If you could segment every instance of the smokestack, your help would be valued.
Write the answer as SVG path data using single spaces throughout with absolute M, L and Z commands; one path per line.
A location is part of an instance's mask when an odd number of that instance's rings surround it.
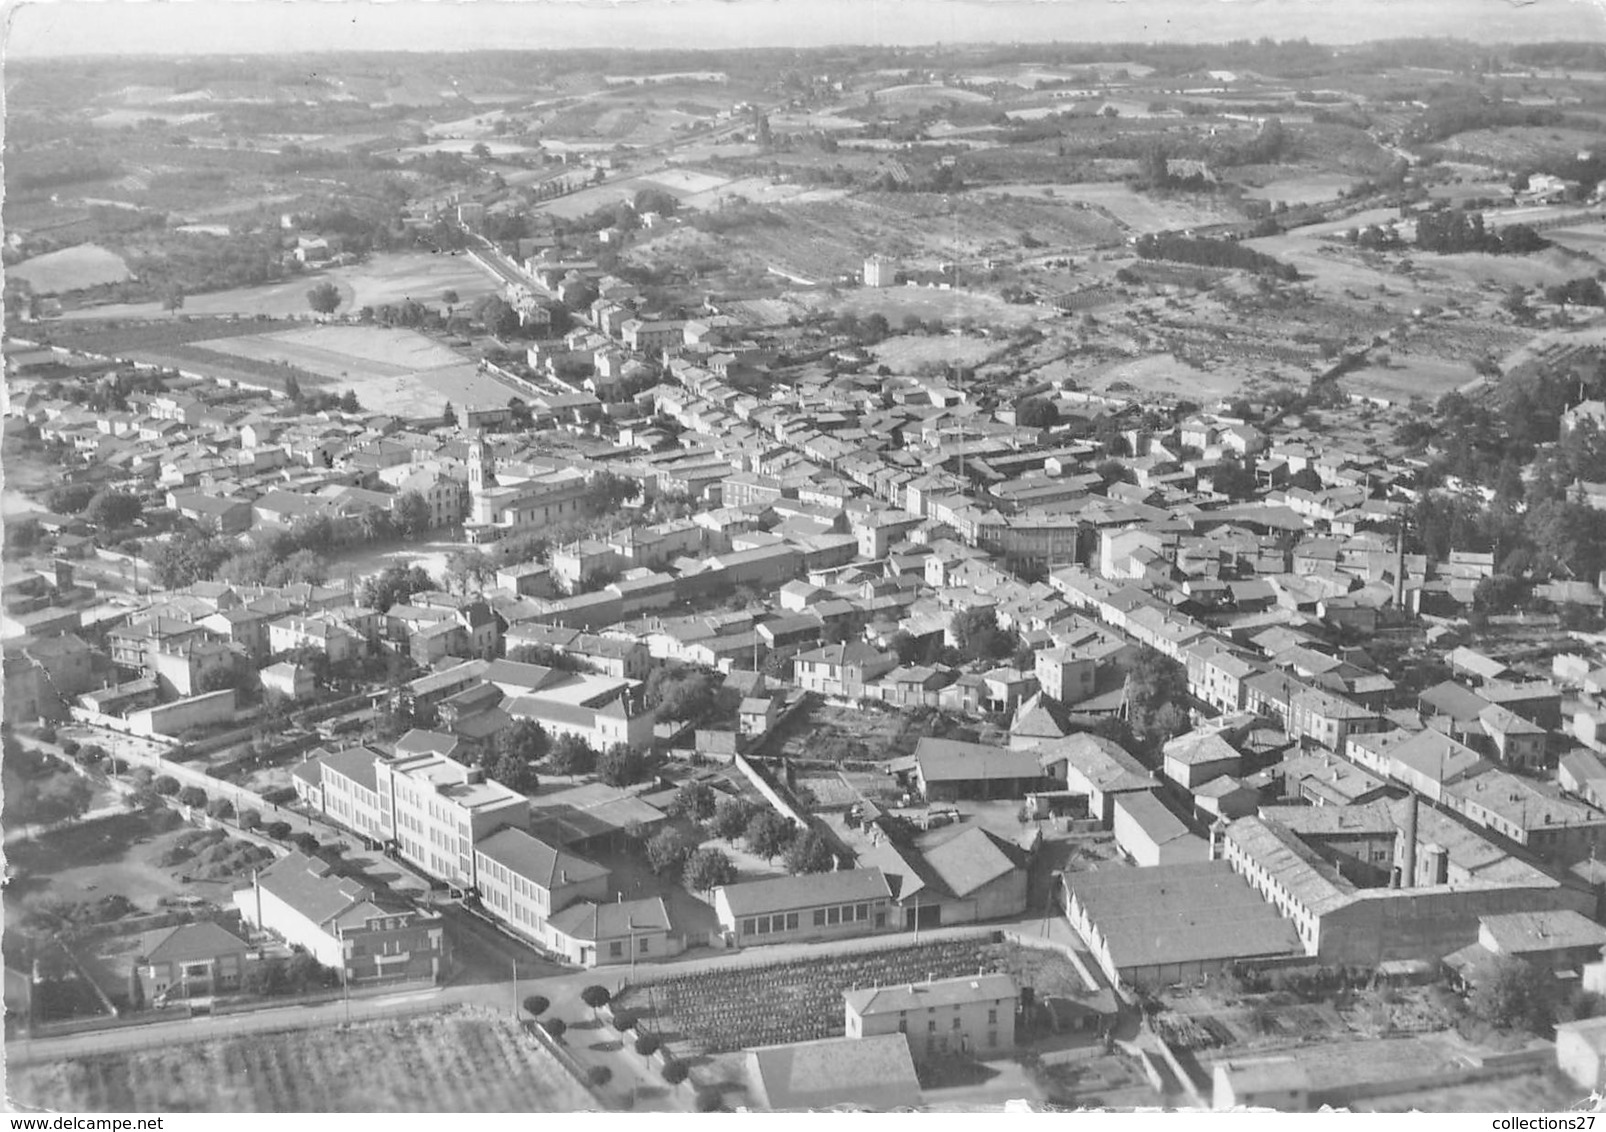
M 1403 609 L 1404 576 L 1405 572 L 1405 549 L 1406 518 L 1403 512 L 1398 525 L 1396 543 L 1396 555 L 1393 599 L 1396 611 Z
M 1414 888 L 1417 844 L 1418 810 L 1419 802 L 1416 794 L 1412 792 L 1408 799 L 1403 830 L 1403 842 L 1401 860 L 1401 888 Z

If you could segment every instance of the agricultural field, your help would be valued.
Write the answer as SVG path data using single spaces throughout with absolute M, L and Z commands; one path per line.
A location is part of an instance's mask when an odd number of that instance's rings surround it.
M 29 284 L 36 295 L 55 295 L 125 281 L 133 278 L 129 267 L 120 255 L 96 244 L 81 244 L 76 246 L 34 257 L 7 268 L 8 274 Z
M 1600 135 L 1589 131 L 1557 127 L 1534 128 L 1518 127 L 1502 127 L 1461 132 L 1440 143 L 1439 149 L 1452 160 L 1485 162 L 1502 169 L 1518 169 L 1551 160 L 1570 158 L 1581 150 L 1595 149 L 1600 143 Z
M 471 304 L 478 298 L 501 290 L 495 278 L 466 256 L 409 252 L 374 255 L 366 262 L 303 275 L 263 286 L 195 294 L 185 297 L 184 313 L 205 316 L 307 316 L 310 312 L 306 296 L 309 289 L 323 281 L 335 283 L 343 301 L 338 313 L 352 313 L 365 306 L 396 305 L 410 298 L 431 307 L 439 307 L 445 290 L 456 290 L 460 305 Z M 66 312 L 64 319 L 126 319 L 171 317 L 158 302 L 94 306 Z
M 200 343 L 201 348 L 260 363 L 284 363 L 322 378 L 332 387 L 352 390 L 362 405 L 380 406 L 403 416 L 425 417 L 439 414 L 447 401 L 460 409 L 469 406 L 502 406 L 520 391 L 479 370 L 476 365 L 424 335 L 409 330 L 364 326 L 323 326 L 259 336 L 243 336 Z
M 1015 196 L 1029 196 L 1055 202 L 1082 202 L 1104 209 L 1134 233 L 1181 229 L 1241 220 L 1242 216 L 1228 204 L 1206 195 L 1186 195 L 1160 197 L 1138 192 L 1123 182 L 1081 182 L 1069 184 L 1012 184 L 987 186 L 987 193 Z
M 8 1091 L 19 1103 L 34 1107 L 83 1112 L 569 1112 L 598 1110 L 595 1099 L 507 1015 L 479 1008 L 333 1027 L 215 1038 L 12 1068 Z
M 1022 987 L 1032 987 L 1039 999 L 1084 992 L 1084 984 L 1069 960 L 1057 953 L 978 937 L 825 955 L 760 966 L 729 967 L 628 985 L 615 1004 L 655 1018 L 654 1028 L 679 1035 L 677 1040 L 702 1053 L 713 1054 L 762 1045 L 841 1036 L 844 1030 L 842 992 L 859 987 L 883 986 L 973 974 L 979 970 L 1010 972 Z

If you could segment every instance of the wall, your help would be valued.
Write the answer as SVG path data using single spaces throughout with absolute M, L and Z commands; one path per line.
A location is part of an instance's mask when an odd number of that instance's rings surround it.
M 807 817 L 781 794 L 770 782 L 746 757 L 736 753 L 733 760 L 735 766 L 753 785 L 765 800 L 781 814 L 803 828 L 808 828 L 809 824 Z
M 236 710 L 236 693 L 232 688 L 133 712 L 128 718 L 128 727 L 132 734 L 155 738 L 159 735 L 178 735 L 188 730 L 232 721 Z

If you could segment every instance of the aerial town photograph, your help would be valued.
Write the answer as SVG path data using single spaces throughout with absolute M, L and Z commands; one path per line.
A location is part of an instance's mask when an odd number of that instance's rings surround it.
M 5 1105 L 20 1113 L 1318 1112 L 1555 1114 L 1592 1109 L 1606 1075 L 1606 9 L 1564 0 L 1045 0 L 717 0 L 374 5 L 278 5 L 45 4 L 12 8 L 4 30 L 3 784 Z

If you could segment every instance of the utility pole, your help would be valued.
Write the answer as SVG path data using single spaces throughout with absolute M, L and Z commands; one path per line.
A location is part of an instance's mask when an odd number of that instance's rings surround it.
M 513 977 L 512 986 L 512 1016 L 516 1022 L 519 1016 L 519 1006 L 517 960 L 514 956 L 511 961 Z

